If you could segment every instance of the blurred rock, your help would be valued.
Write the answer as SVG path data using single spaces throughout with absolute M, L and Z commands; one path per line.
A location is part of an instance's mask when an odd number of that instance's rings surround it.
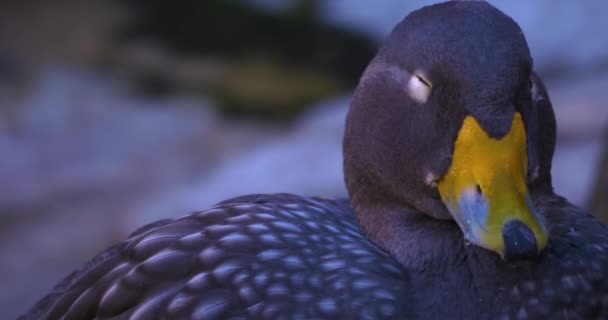
M 50 189 L 56 192 L 80 189 L 97 185 L 108 186 L 114 189 L 123 187 L 134 188 L 131 182 L 136 176 L 151 177 L 146 171 L 151 171 L 158 180 L 175 179 L 175 167 L 192 167 L 191 162 L 205 163 L 213 153 L 196 153 L 184 154 L 181 149 L 195 143 L 205 149 L 213 147 L 210 140 L 197 140 L 213 131 L 217 125 L 213 114 L 206 108 L 200 108 L 200 102 L 188 101 L 184 99 L 144 100 L 131 99 L 108 80 L 76 70 L 64 69 L 50 69 L 32 84 L 29 95 L 20 103 L 19 114 L 13 119 L 12 131 L 0 135 L 0 153 L 4 155 L 0 160 L 0 189 L 4 190 L 0 196 L 0 208 L 17 207 L 34 202 Z M 168 107 L 175 108 L 173 112 L 165 112 Z M 161 152 L 164 158 L 154 157 Z M 198 107 L 201 111 L 191 111 Z
M 343 97 L 329 100 L 312 107 L 312 111 L 305 115 L 286 133 L 277 138 L 257 144 L 256 148 L 227 158 L 221 165 L 213 169 L 210 174 L 197 183 L 189 184 L 179 188 L 171 188 L 153 198 L 142 207 L 134 210 L 139 214 L 131 215 L 130 227 L 134 228 L 144 223 L 165 217 L 203 209 L 228 198 L 250 193 L 270 193 L 283 192 L 331 197 L 346 195 L 342 171 L 342 139 L 344 124 L 349 98 Z
M 54 283 L 103 248 L 127 236 L 133 229 L 125 223 L 131 214 L 140 214 L 132 209 L 150 201 L 161 190 L 165 191 L 173 186 L 181 186 L 201 177 L 225 157 L 252 148 L 252 141 L 261 142 L 276 129 L 250 124 L 226 124 L 201 102 L 179 97 L 152 100 L 133 96 L 124 90 L 125 86 L 109 78 L 75 68 L 47 68 L 33 83 L 22 100 L 5 100 L 18 104 L 17 113 L 9 118 L 0 118 L 0 214 L 3 222 L 0 226 L 0 281 L 3 285 L 0 295 L 0 308 L 4 317 L 13 318 L 51 288 Z

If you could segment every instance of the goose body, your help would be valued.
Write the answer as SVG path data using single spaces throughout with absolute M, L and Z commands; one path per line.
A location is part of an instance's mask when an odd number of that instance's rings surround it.
M 527 44 L 516 22 L 483 1 L 457 1 L 428 6 L 412 13 L 397 26 L 364 73 L 354 95 L 347 118 L 344 140 L 344 175 L 350 199 L 328 199 L 284 194 L 244 196 L 227 200 L 211 208 L 172 220 L 163 220 L 141 228 L 124 241 L 105 250 L 61 282 L 21 319 L 608 319 L 608 229 L 589 214 L 554 193 L 551 183 L 551 164 L 555 143 L 555 119 L 549 98 L 540 78 L 534 74 Z

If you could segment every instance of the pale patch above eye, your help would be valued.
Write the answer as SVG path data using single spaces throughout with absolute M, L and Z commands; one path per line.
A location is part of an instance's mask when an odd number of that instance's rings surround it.
M 414 100 L 419 103 L 425 103 L 429 97 L 432 87 L 430 82 L 419 75 L 412 75 L 408 82 L 407 87 L 407 91 L 410 97 Z

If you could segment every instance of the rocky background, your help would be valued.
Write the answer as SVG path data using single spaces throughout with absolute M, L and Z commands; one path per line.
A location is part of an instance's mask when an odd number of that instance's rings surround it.
M 345 195 L 341 171 L 341 133 L 351 89 L 379 43 L 407 12 L 434 1 L 365 0 L 243 0 L 239 1 L 81 0 L 11 0 L 0 2 L 0 284 L 0 307 L 2 319 L 15 318 L 75 267 L 105 247 L 125 237 L 138 226 L 164 217 L 176 217 L 236 195 L 257 192 L 291 192 L 309 195 Z M 607 222 L 608 154 L 606 150 L 608 114 L 608 20 L 604 18 L 608 3 L 602 0 L 578 2 L 549 0 L 526 2 L 490 1 L 517 20 L 527 36 L 538 71 L 546 80 L 558 116 L 559 138 L 553 173 L 557 190 L 576 203 L 589 208 Z

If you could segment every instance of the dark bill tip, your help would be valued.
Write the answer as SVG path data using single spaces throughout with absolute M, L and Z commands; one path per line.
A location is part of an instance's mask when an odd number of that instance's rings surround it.
M 508 261 L 530 259 L 537 257 L 538 252 L 536 240 L 534 233 L 522 222 L 518 220 L 511 220 L 503 228 L 503 236 L 505 248 L 504 259 Z

